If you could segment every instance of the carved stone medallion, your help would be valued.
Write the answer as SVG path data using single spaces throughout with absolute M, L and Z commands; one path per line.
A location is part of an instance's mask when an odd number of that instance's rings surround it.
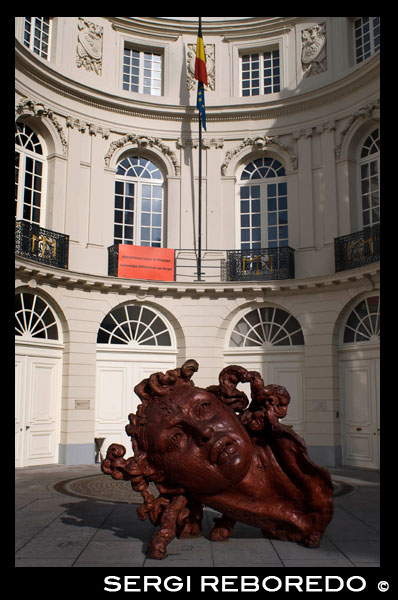
M 208 87 L 211 91 L 215 89 L 215 44 L 205 44 L 206 67 L 208 82 Z M 187 86 L 189 90 L 193 89 L 196 83 L 195 76 L 196 45 L 197 44 L 187 44 Z
M 90 22 L 83 18 L 79 17 L 78 24 L 79 29 L 77 47 L 77 66 L 80 67 L 84 66 L 88 71 L 93 71 L 100 76 L 102 72 L 102 57 L 103 31 L 103 27 Z
M 307 77 L 318 74 L 327 70 L 326 43 L 326 23 L 321 23 L 310 28 L 303 30 L 301 35 L 302 43 L 302 53 L 301 57 L 303 73 L 303 77 Z

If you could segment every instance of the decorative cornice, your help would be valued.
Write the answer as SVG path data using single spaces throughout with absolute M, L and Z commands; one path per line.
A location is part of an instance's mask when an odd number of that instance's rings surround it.
M 249 146 L 256 150 L 263 150 L 267 147 L 277 146 L 286 152 L 287 152 L 291 161 L 293 169 L 296 170 L 298 165 L 298 161 L 297 156 L 291 147 L 281 142 L 279 136 L 258 136 L 254 138 L 246 138 L 236 147 L 233 150 L 226 152 L 223 164 L 221 166 L 221 174 L 225 176 L 227 171 L 228 166 L 233 157 L 241 152 L 245 148 Z
M 157 102 L 155 98 L 149 102 L 117 95 L 84 85 L 61 74 L 37 59 L 16 40 L 15 69 L 21 69 L 32 81 L 36 81 L 52 90 L 59 95 L 102 110 L 144 118 L 182 122 L 197 120 L 197 112 L 194 106 L 171 105 Z M 349 71 L 346 75 L 330 84 L 306 93 L 287 95 L 272 101 L 266 100 L 254 103 L 241 102 L 219 106 L 206 106 L 206 118 L 209 123 L 214 122 L 269 119 L 300 112 L 310 111 L 316 107 L 328 104 L 368 84 L 371 79 L 379 76 L 379 56 L 375 55 L 359 67 Z
M 293 28 L 299 17 L 243 17 L 233 21 L 208 21 L 202 18 L 202 30 L 204 36 L 220 35 L 225 37 L 226 41 L 250 37 L 274 35 L 289 31 Z M 186 21 L 172 18 L 148 17 L 104 17 L 112 23 L 112 28 L 125 33 L 142 35 L 159 39 L 177 40 L 182 35 L 197 35 L 198 25 L 198 20 Z
M 47 117 L 53 124 L 57 131 L 62 144 L 64 154 L 66 154 L 68 145 L 63 129 L 59 122 L 57 120 L 52 110 L 47 107 L 41 102 L 36 102 L 24 96 L 18 103 L 15 110 L 16 119 L 23 115 L 30 115 L 38 118 Z
M 167 145 L 163 143 L 161 139 L 156 137 L 143 136 L 139 136 L 135 134 L 128 134 L 111 143 L 108 151 L 105 157 L 105 163 L 107 167 L 109 167 L 111 159 L 116 150 L 130 143 L 140 148 L 155 147 L 161 151 L 163 155 L 168 156 L 173 164 L 176 176 L 180 174 L 180 166 L 175 154 Z
M 46 284 L 63 287 L 114 293 L 142 294 L 163 296 L 168 295 L 178 297 L 185 294 L 193 294 L 217 296 L 228 294 L 243 294 L 248 297 L 258 294 L 280 294 L 315 293 L 331 291 L 357 285 L 361 285 L 365 282 L 368 287 L 370 277 L 376 284 L 380 274 L 380 262 L 374 263 L 359 268 L 327 275 L 296 279 L 261 282 L 257 281 L 205 282 L 161 282 L 92 275 L 59 269 L 16 256 L 16 276 L 27 281 L 33 280 L 39 284 Z

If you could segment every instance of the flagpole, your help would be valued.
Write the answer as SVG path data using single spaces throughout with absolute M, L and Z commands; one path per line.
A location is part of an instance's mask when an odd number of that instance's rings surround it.
M 197 273 L 198 281 L 201 281 L 201 225 L 202 203 L 202 119 L 199 111 L 198 121 L 199 125 L 199 161 L 198 202 L 198 248 L 197 269 Z M 199 29 L 201 32 L 201 17 L 199 17 Z

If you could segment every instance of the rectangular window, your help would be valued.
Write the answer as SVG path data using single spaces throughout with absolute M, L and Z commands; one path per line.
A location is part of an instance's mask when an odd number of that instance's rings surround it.
M 280 58 L 279 49 L 271 49 L 261 53 L 245 54 L 241 56 L 241 96 L 250 96 L 261 95 L 279 92 L 281 83 L 280 74 Z
M 356 63 L 359 63 L 368 58 L 380 50 L 380 17 L 360 17 L 354 20 L 354 38 Z
M 44 59 L 48 60 L 49 56 L 49 47 L 50 25 L 50 17 L 25 17 L 24 26 L 24 45 L 32 51 Z
M 160 96 L 162 92 L 162 58 L 161 54 L 138 50 L 125 46 L 124 50 L 123 59 L 122 88 L 128 91 Z
M 242 186 L 240 189 L 240 212 L 241 250 L 254 249 L 262 247 L 261 240 L 261 202 L 260 185 L 252 185 L 250 186 Z
M 135 202 L 135 184 L 129 182 L 115 181 L 115 199 L 114 222 L 114 243 L 129 244 L 134 244 L 134 222 L 135 212 L 134 208 Z
M 287 185 L 285 181 L 281 183 L 271 184 L 267 184 L 267 203 L 268 221 L 267 225 L 268 233 L 268 247 L 272 248 L 279 247 L 288 246 L 288 223 L 287 200 Z

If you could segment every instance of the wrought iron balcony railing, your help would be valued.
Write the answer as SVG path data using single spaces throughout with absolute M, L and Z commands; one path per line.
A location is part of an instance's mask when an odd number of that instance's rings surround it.
M 69 243 L 69 237 L 70 236 L 42 228 L 35 224 L 20 220 L 16 222 L 15 253 L 20 256 L 59 268 L 68 269 Z
M 378 224 L 371 227 L 367 227 L 360 231 L 344 236 L 335 239 L 335 271 L 338 272 L 366 265 L 380 260 L 380 226 Z
M 244 250 L 230 250 L 226 251 L 225 269 L 225 281 L 231 281 L 258 280 L 270 280 L 293 279 L 295 275 L 294 254 L 294 250 L 289 247 L 281 247 L 279 248 L 268 248 Z
M 293 279 L 295 275 L 294 250 L 288 246 L 280 248 L 274 248 L 250 250 L 202 250 L 201 265 L 201 281 L 247 281 Z M 197 251 L 190 249 L 175 249 L 175 281 L 198 281 Z M 118 244 L 108 247 L 108 276 L 118 276 Z

